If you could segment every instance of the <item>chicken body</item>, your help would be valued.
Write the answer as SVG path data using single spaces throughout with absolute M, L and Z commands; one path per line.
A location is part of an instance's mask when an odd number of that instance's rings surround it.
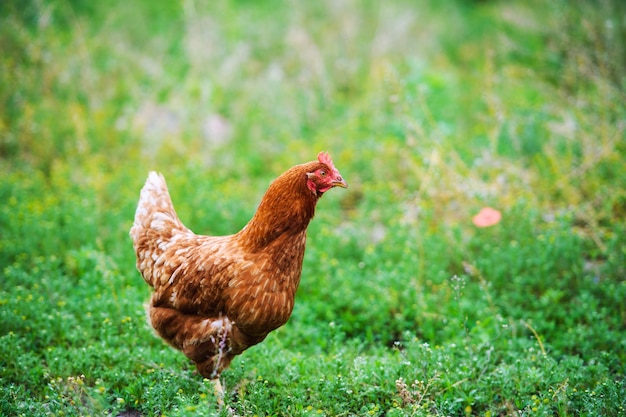
M 148 307 L 151 325 L 163 339 L 191 359 L 204 377 L 214 379 L 228 366 L 233 358 L 248 348 L 264 340 L 268 333 L 286 323 L 293 309 L 295 294 L 299 284 L 305 248 L 307 227 L 314 214 L 316 203 L 325 191 L 335 186 L 348 187 L 326 153 L 319 153 L 318 160 L 293 167 L 275 180 L 269 187 L 252 219 L 239 233 L 226 236 L 209 236 L 197 235 L 184 226 L 176 214 L 163 175 L 151 172 L 141 192 L 133 226 L 130 232 L 137 258 L 137 267 L 145 280 L 154 290 Z

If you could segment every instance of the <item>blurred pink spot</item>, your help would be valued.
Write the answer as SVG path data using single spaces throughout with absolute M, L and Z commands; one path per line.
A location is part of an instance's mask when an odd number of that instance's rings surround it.
M 481 209 L 479 213 L 472 218 L 474 225 L 481 228 L 493 226 L 499 223 L 502 217 L 501 213 L 497 210 L 489 207 L 484 207 L 486 208 Z

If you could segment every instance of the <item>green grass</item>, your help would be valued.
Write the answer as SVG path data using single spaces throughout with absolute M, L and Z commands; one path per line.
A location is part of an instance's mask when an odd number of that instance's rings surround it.
M 626 134 L 626 8 L 620 1 L 584 2 L 428 1 L 352 2 L 146 1 L 5 1 L 0 9 L 0 415 L 84 415 L 161 416 L 228 415 L 217 407 L 210 383 L 202 379 L 187 360 L 152 334 L 143 310 L 150 291 L 136 270 L 129 231 L 139 190 L 150 168 L 165 173 L 180 218 L 195 231 L 208 234 L 234 233 L 248 221 L 268 183 L 287 168 L 327 149 L 351 187 L 325 195 L 310 227 L 301 285 L 290 322 L 236 359 L 223 376 L 227 404 L 237 415 L 278 416 L 363 415 L 384 416 L 618 416 L 626 413 Z M 485 205 L 503 211 L 501 224 L 478 230 L 470 219 Z

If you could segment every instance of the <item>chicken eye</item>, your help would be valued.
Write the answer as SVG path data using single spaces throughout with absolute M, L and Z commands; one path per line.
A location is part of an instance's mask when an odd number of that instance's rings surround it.
M 320 170 L 320 174 L 322 177 L 326 176 L 326 171 L 322 170 L 321 172 Z

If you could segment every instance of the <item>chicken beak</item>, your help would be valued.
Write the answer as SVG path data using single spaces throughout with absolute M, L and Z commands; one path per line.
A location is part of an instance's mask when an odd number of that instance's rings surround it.
M 333 182 L 333 187 L 337 187 L 338 186 L 344 188 L 348 188 L 348 184 L 347 183 L 343 178 L 339 177 L 336 181 Z

